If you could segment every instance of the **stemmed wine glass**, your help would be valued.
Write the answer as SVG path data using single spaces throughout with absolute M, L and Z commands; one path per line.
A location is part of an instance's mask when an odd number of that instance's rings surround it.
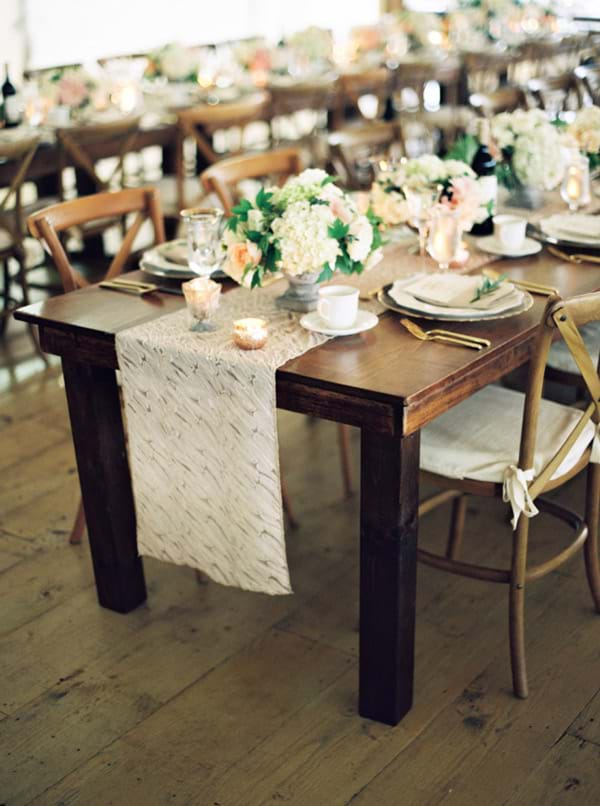
M 410 224 L 417 229 L 419 237 L 419 255 L 424 258 L 426 254 L 426 245 L 431 215 L 433 208 L 438 203 L 442 188 L 440 185 L 427 185 L 414 188 L 404 185 L 403 190 L 408 206 Z

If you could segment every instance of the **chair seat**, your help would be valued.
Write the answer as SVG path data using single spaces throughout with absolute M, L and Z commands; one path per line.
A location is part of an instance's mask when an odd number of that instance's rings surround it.
M 518 392 L 497 386 L 488 386 L 435 420 L 421 432 L 421 470 L 450 478 L 502 483 L 506 468 L 512 465 L 518 466 L 520 440 L 525 396 Z M 581 416 L 578 411 L 554 402 L 541 400 L 534 468 L 535 476 L 541 471 L 563 443 Z M 575 444 L 553 476 L 557 478 L 569 472 L 577 463 L 594 438 L 597 428 L 589 421 Z
M 553 344 L 550 350 L 547 365 L 552 368 L 565 372 L 580 375 L 579 370 L 565 342 L 561 339 Z M 580 332 L 583 338 L 587 349 L 595 365 L 597 365 L 600 354 L 600 322 L 592 322 L 580 328 Z

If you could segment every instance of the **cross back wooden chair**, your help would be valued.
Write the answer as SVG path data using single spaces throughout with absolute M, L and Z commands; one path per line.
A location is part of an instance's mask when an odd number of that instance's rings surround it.
M 271 144 L 283 143 L 292 140 L 301 141 L 305 138 L 312 138 L 329 123 L 327 119 L 335 113 L 337 103 L 338 81 L 336 75 L 327 75 L 318 79 L 299 81 L 289 85 L 276 83 L 269 85 L 271 100 L 269 117 L 270 121 Z M 302 131 L 296 126 L 291 127 L 295 130 L 286 134 L 285 127 L 285 119 L 295 121 L 297 113 L 313 112 L 312 127 L 309 131 Z
M 302 169 L 302 160 L 299 150 L 294 148 L 272 150 L 266 153 L 234 156 L 217 162 L 205 170 L 201 175 L 200 180 L 207 194 L 214 193 L 219 199 L 227 216 L 230 215 L 232 208 L 238 200 L 236 188 L 241 181 L 251 179 L 268 179 L 280 183 L 291 176 L 300 173 Z
M 337 102 L 333 124 L 333 128 L 342 128 L 349 112 L 363 120 L 377 120 L 383 117 L 392 88 L 392 76 L 386 67 L 379 67 L 357 72 L 341 74 L 338 80 Z M 375 100 L 373 114 L 366 114 L 367 109 L 364 103 L 365 96 L 372 96 Z
M 176 184 L 175 197 L 178 211 L 188 206 L 189 201 L 186 197 L 186 181 L 183 148 L 184 139 L 189 138 L 194 142 L 204 167 L 209 166 L 223 157 L 215 151 L 212 140 L 216 131 L 239 129 L 239 141 L 238 148 L 230 150 L 232 155 L 243 151 L 245 129 L 252 123 L 268 120 L 269 96 L 264 92 L 255 92 L 234 102 L 221 103 L 213 105 L 203 104 L 178 111 L 177 115 L 178 125 L 177 130 L 176 163 L 175 178 Z
M 587 351 L 579 329 L 590 322 L 600 320 L 600 292 L 564 300 L 554 297 L 548 301 L 538 332 L 525 395 L 500 387 L 487 387 L 436 420 L 422 432 L 421 468 L 425 479 L 447 489 L 422 504 L 423 513 L 457 494 L 449 539 L 445 556 L 419 549 L 419 560 L 441 570 L 481 580 L 509 585 L 509 629 L 513 687 L 517 697 L 525 698 L 528 694 L 525 654 L 525 632 L 524 611 L 526 586 L 558 568 L 583 547 L 588 581 L 596 611 L 600 614 L 600 567 L 598 557 L 598 538 L 600 511 L 600 380 L 598 368 Z M 483 567 L 460 560 L 461 535 L 465 512 L 465 494 L 502 498 L 512 506 L 514 532 L 510 568 Z M 542 396 L 545 369 L 549 351 L 557 332 L 569 349 L 587 388 L 589 402 L 585 411 L 544 400 Z M 542 563 L 527 565 L 530 518 L 540 510 L 558 518 L 574 530 L 574 536 L 568 546 Z M 586 504 L 584 517 L 540 496 L 545 492 L 558 488 L 586 467 L 588 471 Z
M 7 319 L 16 306 L 29 304 L 29 293 L 26 275 L 24 240 L 26 233 L 25 217 L 27 210 L 23 205 L 22 190 L 39 143 L 38 136 L 7 143 L 0 143 L 0 163 L 12 165 L 12 179 L 6 187 L 0 189 L 0 261 L 3 267 L 3 309 L 0 318 L 0 333 L 3 333 Z M 12 279 L 16 279 L 21 290 L 21 301 L 14 300 L 12 296 Z M 9 261 L 12 257 L 19 266 L 16 278 L 11 274 Z M 29 329 L 36 351 L 41 355 L 37 341 L 30 327 Z
M 112 260 L 103 278 L 110 279 L 122 273 L 144 221 L 151 221 L 154 232 L 154 242 L 158 244 L 164 242 L 164 226 L 158 193 L 155 188 L 145 187 L 83 197 L 60 203 L 34 213 L 27 219 L 30 233 L 40 240 L 52 257 L 60 276 L 65 293 L 90 284 L 73 266 L 59 237 L 61 233 L 75 226 L 113 216 L 134 216 L 133 222 L 125 234 L 120 249 Z M 85 527 L 85 514 L 81 498 L 69 540 L 73 544 L 80 543 Z
M 517 86 L 503 86 L 492 92 L 486 94 L 482 93 L 475 93 L 470 96 L 469 101 L 470 106 L 482 117 L 490 117 L 503 112 L 509 112 L 518 109 L 527 109 L 528 106 L 526 94 L 522 88 Z
M 593 104 L 600 105 L 600 66 L 580 66 L 575 69 L 574 73 L 580 85 L 583 98 L 588 95 Z
M 546 111 L 560 112 L 579 108 L 582 104 L 581 91 L 574 72 L 570 71 L 557 76 L 531 79 L 526 86 L 537 107 Z
M 358 190 L 371 182 L 373 178 L 370 170 L 364 172 L 366 179 L 362 175 L 361 169 L 364 163 L 377 154 L 386 153 L 394 148 L 399 152 L 398 156 L 404 155 L 405 151 L 402 128 L 398 122 L 374 122 L 367 125 L 359 126 L 350 126 L 331 133 L 328 137 L 329 159 L 335 175 L 339 176 L 346 189 Z
M 91 182 L 96 193 L 110 190 L 117 182 L 120 188 L 125 184 L 124 162 L 127 154 L 133 150 L 139 131 L 140 116 L 133 116 L 114 121 L 81 125 L 56 129 L 56 136 L 59 147 L 59 190 L 61 201 L 65 198 L 63 183 L 63 172 L 67 165 L 73 165 L 84 173 Z M 116 162 L 108 177 L 101 177 L 98 172 L 98 158 L 93 152 L 108 143 L 110 144 L 110 155 L 116 157 Z

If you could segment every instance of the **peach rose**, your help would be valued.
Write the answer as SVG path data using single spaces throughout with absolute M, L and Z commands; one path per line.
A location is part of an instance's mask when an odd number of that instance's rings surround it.
M 259 264 L 262 258 L 262 252 L 256 244 L 250 241 L 243 241 L 230 244 L 227 251 L 228 258 L 227 265 L 227 273 L 241 285 L 244 273 L 248 267 L 254 268 Z

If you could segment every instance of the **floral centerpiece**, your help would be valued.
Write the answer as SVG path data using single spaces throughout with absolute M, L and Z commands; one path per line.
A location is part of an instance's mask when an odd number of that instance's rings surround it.
M 287 276 L 291 286 L 279 301 L 280 306 L 296 310 L 313 310 L 316 305 L 318 283 L 330 279 L 336 270 L 345 274 L 360 273 L 374 266 L 381 257 L 380 221 L 370 210 L 361 215 L 353 199 L 336 185 L 333 178 L 320 169 L 310 169 L 290 179 L 280 188 L 261 189 L 253 200 L 243 199 L 233 209 L 223 239 L 223 248 L 227 251 L 224 270 L 236 281 L 251 288 L 259 287 L 266 276 L 280 272 Z
M 600 169 L 600 106 L 588 106 L 578 111 L 572 123 L 566 128 L 567 145 L 573 145 L 588 157 L 590 172 Z
M 497 172 L 499 181 L 513 192 L 513 205 L 527 207 L 538 206 L 542 200 L 531 193 L 531 189 L 538 192 L 554 189 L 562 179 L 564 167 L 560 133 L 557 127 L 550 123 L 543 110 L 538 109 L 517 110 L 496 115 L 491 122 L 491 136 L 500 153 L 501 161 Z
M 331 60 L 333 52 L 333 41 L 331 33 L 326 29 L 315 26 L 310 26 L 307 28 L 296 32 L 287 39 L 286 43 L 299 58 L 304 59 L 308 62 L 326 62 Z
M 56 106 L 67 109 L 71 112 L 83 112 L 92 102 L 99 85 L 96 79 L 82 68 L 64 68 L 51 71 L 43 77 L 40 86 L 40 95 Z
M 198 56 L 192 49 L 177 43 L 170 43 L 150 54 L 144 76 L 151 79 L 163 77 L 170 82 L 196 82 L 198 72 Z
M 373 212 L 388 228 L 399 225 L 411 220 L 411 211 L 406 196 L 406 191 L 431 186 L 439 186 L 441 203 L 456 210 L 460 216 L 464 229 L 470 229 L 481 205 L 481 196 L 475 173 L 467 163 L 453 159 L 444 160 L 434 155 L 425 155 L 420 157 L 402 161 L 398 169 L 392 172 L 384 172 L 374 182 L 371 191 L 371 204 Z

